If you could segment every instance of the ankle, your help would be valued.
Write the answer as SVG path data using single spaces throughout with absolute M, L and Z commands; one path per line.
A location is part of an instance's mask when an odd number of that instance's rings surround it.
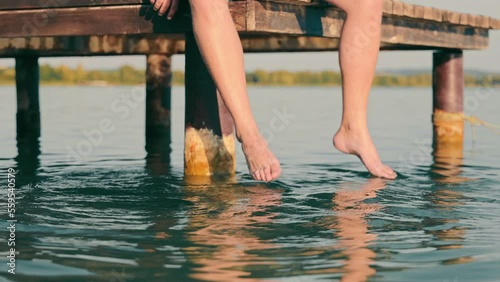
M 338 131 L 338 132 L 346 134 L 362 135 L 368 133 L 368 128 L 366 124 L 362 123 L 357 124 L 345 122 L 342 122 L 342 123 Z
M 256 143 L 259 142 L 259 143 L 263 141 L 264 139 L 260 133 L 259 131 L 255 131 L 240 133 L 237 130 L 237 137 L 238 141 L 244 145 L 251 145 Z

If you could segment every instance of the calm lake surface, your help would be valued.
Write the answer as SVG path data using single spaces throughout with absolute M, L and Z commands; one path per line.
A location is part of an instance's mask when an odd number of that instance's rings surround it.
M 130 94 L 141 96 L 142 87 L 41 87 L 42 133 L 39 156 L 36 149 L 20 145 L 23 152 L 19 157 L 15 134 L 15 87 L 0 87 L 0 167 L 1 171 L 0 280 L 5 281 L 392 281 L 500 281 L 500 136 L 484 128 L 476 128 L 474 137 L 468 125 L 462 157 L 432 156 L 431 88 L 374 88 L 370 106 L 370 127 L 382 158 L 400 174 L 396 181 L 386 181 L 370 178 L 356 157 L 342 155 L 332 148 L 331 138 L 340 121 L 341 99 L 339 88 L 296 87 L 292 88 L 250 88 L 250 96 L 258 122 L 283 166 L 281 180 L 268 184 L 252 182 L 247 173 L 242 154 L 238 152 L 238 172 L 234 181 L 209 184 L 190 184 L 183 179 L 183 88 L 175 87 L 173 93 L 173 138 L 170 164 L 146 163 L 144 130 L 145 118 L 144 102 L 140 101 L 125 115 L 112 113 L 110 106 Z M 500 123 L 500 94 L 498 89 L 466 89 L 466 112 L 495 124 Z M 16 275 L 7 274 L 7 172 L 8 167 L 16 168 L 16 220 Z M 86 138 L 82 131 L 96 129 L 103 118 L 112 120 L 114 129 L 80 161 L 68 156 L 68 152 Z M 290 117 L 278 127 L 272 126 L 271 120 L 285 111 Z

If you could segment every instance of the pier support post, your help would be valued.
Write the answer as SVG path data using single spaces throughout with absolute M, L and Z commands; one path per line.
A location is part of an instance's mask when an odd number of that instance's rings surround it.
M 436 155 L 461 157 L 463 148 L 464 132 L 463 105 L 464 80 L 463 59 L 463 53 L 459 50 L 443 51 L 435 52 L 433 57 L 433 144 L 435 157 Z
M 186 63 L 185 86 L 186 95 L 185 128 L 185 150 L 184 154 L 185 166 L 185 176 L 192 176 L 233 175 L 235 170 L 235 148 L 234 127 L 232 118 L 217 92 L 217 89 L 207 68 L 202 58 L 193 34 L 186 34 Z
M 146 148 L 147 154 L 146 161 L 148 168 L 156 174 L 163 174 L 168 172 L 170 167 L 171 139 L 171 82 L 172 78 L 171 65 L 171 56 L 162 54 L 152 54 L 147 56 L 146 87 Z
M 40 131 L 41 127 L 40 122 L 39 86 L 39 70 L 38 57 L 16 57 L 16 80 L 17 102 L 17 114 L 16 118 L 17 124 L 17 139 L 36 138 L 40 137 Z
M 17 102 L 16 126 L 18 154 L 16 159 L 19 172 L 26 178 L 25 181 L 29 182 L 30 177 L 34 177 L 39 166 L 39 160 L 40 150 L 39 139 L 41 132 L 39 93 L 39 70 L 38 57 L 16 57 L 16 80 Z

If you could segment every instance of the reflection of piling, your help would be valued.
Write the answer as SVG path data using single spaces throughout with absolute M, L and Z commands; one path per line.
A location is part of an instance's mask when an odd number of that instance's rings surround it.
M 217 89 L 199 51 L 196 41 L 192 34 L 186 34 L 186 63 L 185 86 L 186 91 L 185 120 L 185 174 L 189 176 L 207 176 L 225 174 L 233 174 L 235 169 L 235 143 L 233 122 L 225 106 L 217 93 Z
M 40 165 L 39 155 L 41 154 L 40 148 L 40 142 L 38 136 L 25 136 L 21 138 L 17 138 L 17 144 L 18 154 L 15 160 L 17 163 L 17 170 L 22 176 L 20 179 L 24 182 L 29 183 L 33 181 L 37 174 L 37 171 Z
M 435 153 L 439 155 L 441 151 L 446 155 L 450 156 L 451 153 L 461 156 L 463 147 L 464 130 L 463 109 L 463 92 L 464 88 L 463 53 L 459 50 L 454 51 L 441 51 L 434 53 L 433 60 L 433 119 L 434 137 L 433 142 Z
M 147 166 L 156 173 L 163 174 L 167 172 L 170 165 L 171 141 L 171 82 L 172 78 L 171 65 L 171 57 L 167 55 L 159 55 L 155 54 L 147 56 L 146 90 L 146 136 Z

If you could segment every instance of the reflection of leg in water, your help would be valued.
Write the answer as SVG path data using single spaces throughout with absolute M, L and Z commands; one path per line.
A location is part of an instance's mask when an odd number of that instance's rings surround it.
M 269 208 L 279 205 L 281 200 L 281 191 L 274 189 L 270 189 L 259 186 L 235 189 L 235 186 L 217 187 L 194 187 L 187 187 L 188 200 L 195 203 L 190 215 L 189 232 L 189 238 L 191 247 L 187 247 L 184 251 L 192 262 L 198 266 L 191 278 L 206 281 L 260 281 L 256 279 L 246 278 L 251 275 L 251 267 L 258 265 L 269 265 L 273 262 L 263 261 L 254 251 L 263 250 L 276 247 L 270 243 L 255 236 L 260 224 L 271 223 L 275 214 L 267 212 Z
M 335 229 L 337 229 L 337 235 L 339 238 L 339 246 L 342 250 L 341 253 L 346 256 L 345 265 L 341 268 L 345 271 L 340 281 L 353 282 L 365 281 L 377 272 L 370 266 L 376 254 L 367 247 L 376 239 L 376 235 L 369 233 L 369 227 L 365 217 L 381 209 L 381 205 L 363 203 L 364 200 L 376 197 L 376 192 L 381 189 L 385 188 L 385 181 L 379 178 L 377 179 L 371 179 L 365 184 L 361 186 L 347 183 L 342 185 L 333 200 L 335 206 L 334 209 L 337 212 Z

